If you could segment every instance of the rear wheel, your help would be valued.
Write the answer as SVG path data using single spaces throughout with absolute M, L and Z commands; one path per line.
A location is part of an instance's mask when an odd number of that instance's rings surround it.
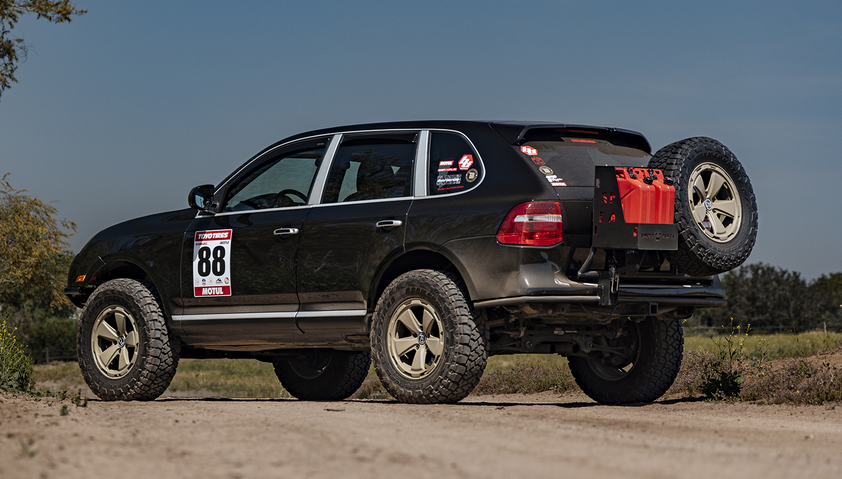
M 401 275 L 386 288 L 377 304 L 372 325 L 371 341 L 375 369 L 385 389 L 399 401 L 410 403 L 450 403 L 459 401 L 468 395 L 478 383 L 485 368 L 487 356 L 483 338 L 484 328 L 476 323 L 482 320 L 482 315 L 472 315 L 463 290 L 458 287 L 458 278 L 439 271 L 427 270 L 416 270 Z
M 329 401 L 346 399 L 354 393 L 362 384 L 368 372 L 371 361 L 370 353 L 364 353 L 350 353 L 316 354 L 280 360 L 274 363 L 275 372 L 283 387 L 293 396 L 299 399 L 316 401 L 321 400 Z
M 652 402 L 663 395 L 673 383 L 680 368 L 683 352 L 683 334 L 678 320 L 664 321 L 650 317 L 639 323 L 627 322 L 618 338 L 606 341 L 605 346 L 623 352 L 619 355 L 604 355 L 592 352 L 590 357 L 568 357 L 568 363 L 575 380 L 584 393 L 596 401 L 605 404 L 620 404 Z

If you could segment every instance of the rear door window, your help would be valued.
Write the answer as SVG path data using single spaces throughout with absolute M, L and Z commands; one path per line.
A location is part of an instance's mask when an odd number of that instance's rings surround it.
M 325 190 L 322 203 L 339 203 L 410 196 L 412 166 L 415 158 L 417 145 L 417 132 L 407 133 L 355 136 L 350 136 L 343 140 L 332 163 Z

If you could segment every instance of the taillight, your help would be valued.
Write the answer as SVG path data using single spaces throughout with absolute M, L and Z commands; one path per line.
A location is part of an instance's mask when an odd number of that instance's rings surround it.
M 514 207 L 508 214 L 497 233 L 497 241 L 502 244 L 509 244 L 529 246 L 550 246 L 560 243 L 563 238 L 562 216 L 560 203 L 551 201 L 537 201 L 520 204 Z

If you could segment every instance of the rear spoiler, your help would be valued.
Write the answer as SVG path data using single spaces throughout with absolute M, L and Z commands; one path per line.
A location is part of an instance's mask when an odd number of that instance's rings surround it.
M 581 125 L 548 123 L 544 124 L 504 123 L 491 123 L 490 126 L 508 142 L 513 145 L 519 145 L 525 141 L 539 137 L 550 136 L 560 134 L 566 136 L 574 136 L 586 138 L 597 138 L 606 140 L 617 145 L 633 147 L 651 154 L 651 146 L 648 141 L 641 133 L 630 130 L 616 128 Z

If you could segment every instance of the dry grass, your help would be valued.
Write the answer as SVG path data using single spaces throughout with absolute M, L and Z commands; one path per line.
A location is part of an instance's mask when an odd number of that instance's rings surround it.
M 165 395 L 215 397 L 268 398 L 289 397 L 282 388 L 275 374 L 272 364 L 250 359 L 214 359 L 192 360 L 187 359 L 180 362 L 175 376 Z
M 766 360 L 789 358 L 801 358 L 816 355 L 842 346 L 842 333 L 826 333 L 816 331 L 796 334 L 755 335 L 750 333 L 744 340 L 743 353 L 746 358 L 760 357 L 762 354 Z M 685 341 L 685 351 L 694 351 L 700 349 L 712 351 L 717 348 L 716 342 L 723 336 L 686 336 Z
M 778 360 L 811 356 L 842 346 L 842 333 L 803 333 L 795 335 L 772 335 L 744 336 L 736 373 L 741 382 L 739 392 L 733 399 L 770 402 L 811 403 L 842 400 L 842 381 L 839 369 L 819 361 Z M 176 375 L 165 396 L 256 398 L 290 397 L 277 380 L 271 364 L 254 360 L 207 359 L 181 361 Z M 473 394 L 528 393 L 547 391 L 566 391 L 576 389 L 565 358 L 555 355 L 506 355 L 490 357 L 483 378 Z M 676 382 L 668 393 L 668 397 L 704 395 L 703 388 L 712 371 L 723 368 L 717 354 L 717 343 L 709 337 L 687 337 L 685 341 L 685 359 Z M 76 363 L 55 363 L 51 365 L 36 365 L 33 376 L 37 386 L 59 391 L 87 391 Z M 357 399 L 390 399 L 371 367 L 363 386 L 351 397 Z

